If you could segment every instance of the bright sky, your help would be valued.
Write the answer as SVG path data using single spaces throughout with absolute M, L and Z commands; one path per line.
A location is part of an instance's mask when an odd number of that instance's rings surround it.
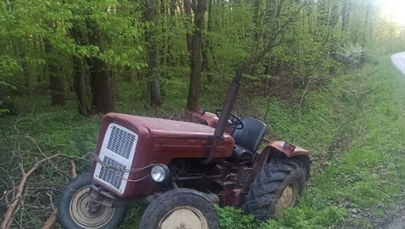
M 400 24 L 405 25 L 405 0 L 379 0 L 380 4 L 381 2 L 381 7 L 383 7 L 382 11 L 383 9 L 384 14 L 389 15 L 390 18 L 392 18 L 392 20 Z

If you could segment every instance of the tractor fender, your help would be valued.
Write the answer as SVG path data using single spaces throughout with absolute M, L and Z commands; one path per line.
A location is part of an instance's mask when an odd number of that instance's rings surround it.
M 310 174 L 310 164 L 311 162 L 309 156 L 309 151 L 291 144 L 287 142 L 283 141 L 268 141 L 266 139 L 267 145 L 256 157 L 253 164 L 252 170 L 250 174 L 245 183 L 249 185 L 245 185 L 241 193 L 245 196 L 248 192 L 251 184 L 254 180 L 256 176 L 270 161 L 281 157 L 285 157 L 297 159 L 303 163 L 306 169 L 306 178 L 308 181 Z
M 295 159 L 301 161 L 304 165 L 306 169 L 306 179 L 308 180 L 310 176 L 310 166 L 311 162 L 310 155 L 309 151 L 300 147 L 294 145 L 285 141 L 269 141 L 268 140 L 267 145 L 263 151 L 263 152 L 267 152 L 268 156 L 267 160 L 268 164 L 271 160 L 281 156 L 284 156 L 288 158 Z
M 309 151 L 306 150 L 300 147 L 294 145 L 285 141 L 269 141 L 267 144 L 267 146 L 271 148 L 272 150 L 276 150 L 282 153 L 286 156 L 288 157 L 292 157 L 296 156 L 303 155 L 309 156 Z

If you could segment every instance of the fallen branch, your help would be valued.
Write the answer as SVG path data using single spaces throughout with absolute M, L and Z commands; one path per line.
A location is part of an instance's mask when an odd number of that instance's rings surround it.
M 299 103 L 300 108 L 302 108 L 302 104 L 305 96 L 308 90 L 308 88 L 310 84 L 311 80 L 308 80 L 308 82 L 306 86 L 305 90 L 300 100 L 300 105 Z
M 53 210 L 53 211 L 44 224 L 41 229 L 51 229 L 55 223 L 57 219 L 57 210 L 53 204 L 52 197 L 50 194 L 50 200 Z M 71 177 L 74 178 L 77 176 L 76 169 L 76 165 L 73 160 L 70 161 L 71 165 Z
M 53 211 L 47 220 L 42 227 L 42 229 L 49 229 L 53 228 L 54 223 L 55 224 L 57 217 L 57 210 L 55 207 Z
M 308 90 L 311 80 L 309 79 L 305 89 L 302 96 L 300 100 L 299 107 L 299 114 L 298 119 L 299 119 L 301 118 L 302 104 L 305 96 Z
M 76 166 L 73 160 L 69 161 L 71 162 L 71 176 L 72 178 L 76 178 L 77 176 L 76 170 Z
M 9 229 L 12 221 L 12 219 L 16 211 L 19 207 L 23 196 L 25 185 L 28 179 L 36 169 L 37 169 L 45 162 L 49 160 L 58 156 L 58 154 L 48 157 L 36 162 L 32 168 L 27 172 L 25 172 L 25 171 L 22 164 L 20 164 L 21 175 L 21 179 L 16 191 L 15 197 L 11 202 L 5 214 L 4 215 L 3 220 L 1 224 L 1 229 Z

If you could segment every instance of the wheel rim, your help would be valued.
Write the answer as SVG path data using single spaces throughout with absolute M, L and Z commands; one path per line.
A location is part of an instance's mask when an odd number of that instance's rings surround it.
M 297 194 L 296 185 L 292 184 L 290 184 L 285 187 L 282 192 L 279 199 L 278 200 L 275 207 L 275 214 L 278 214 L 285 209 L 294 205 L 297 198 Z
M 173 209 L 167 213 L 165 215 L 159 223 L 159 229 L 174 229 L 172 228 L 181 229 L 209 229 L 207 220 L 204 216 L 201 211 L 193 207 L 189 206 L 182 206 Z
M 79 190 L 73 195 L 70 203 L 69 210 L 71 216 L 74 222 L 81 227 L 91 229 L 97 228 L 101 228 L 106 225 L 110 221 L 113 216 L 115 212 L 115 208 L 110 208 L 93 202 L 90 196 L 90 187 L 88 186 Z

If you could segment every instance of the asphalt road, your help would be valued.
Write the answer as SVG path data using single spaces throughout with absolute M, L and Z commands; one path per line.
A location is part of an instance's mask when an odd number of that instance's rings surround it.
M 405 227 L 405 216 L 403 215 L 401 216 L 400 216 L 392 221 L 386 228 L 387 229 L 404 229 Z M 402 214 L 404 213 L 403 211 Z
M 391 58 L 392 61 L 395 66 L 404 74 L 405 74 L 405 52 L 400 52 L 402 53 L 397 53 L 392 55 Z

